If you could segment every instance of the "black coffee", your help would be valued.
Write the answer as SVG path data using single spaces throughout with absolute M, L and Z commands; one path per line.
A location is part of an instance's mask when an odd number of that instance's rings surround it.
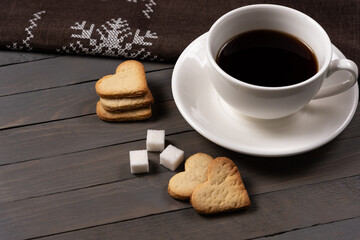
M 280 32 L 268 30 L 255 30 L 238 35 L 231 39 L 222 46 L 217 56 L 216 61 L 221 68 L 228 74 L 237 79 L 254 85 L 270 87 L 276 87 L 292 85 L 299 83 L 311 77 L 317 73 L 318 69 L 318 65 L 316 57 L 313 52 L 305 43 L 293 36 Z

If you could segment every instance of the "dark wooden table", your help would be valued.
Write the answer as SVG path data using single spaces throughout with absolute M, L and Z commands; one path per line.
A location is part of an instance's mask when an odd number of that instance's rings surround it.
M 172 64 L 144 63 L 149 86 L 154 96 L 153 117 L 147 121 L 126 123 L 109 123 L 101 121 L 95 114 L 95 108 L 98 98 L 94 89 L 95 82 L 101 77 L 113 72 L 121 60 L 117 59 L 76 56 L 68 56 L 2 51 L 0 57 L 0 239 L 42 239 L 46 240 L 73 239 L 265 239 L 360 239 L 360 111 L 358 110 L 349 126 L 334 140 L 319 149 L 293 157 L 279 158 L 259 158 L 231 152 L 212 143 L 193 130 L 180 114 L 173 101 L 171 89 Z M 207 217 L 199 215 L 188 203 L 172 199 L 167 192 L 168 181 L 175 173 L 160 166 L 158 154 L 149 153 L 150 173 L 142 175 L 131 175 L 129 164 L 129 150 L 145 149 L 146 129 L 166 129 L 166 144 L 172 144 L 185 151 L 185 158 L 197 152 L 204 152 L 214 156 L 228 156 L 238 165 L 253 204 L 249 210 Z M 183 170 L 182 164 L 177 171 Z

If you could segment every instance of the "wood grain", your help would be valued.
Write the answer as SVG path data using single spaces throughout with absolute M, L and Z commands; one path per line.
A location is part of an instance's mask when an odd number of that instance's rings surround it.
M 37 160 L 29 161 L 22 163 L 9 165 L 0 167 L 0 203 L 47 195 L 100 185 L 121 181 L 138 177 L 130 173 L 129 156 L 129 151 L 146 149 L 146 142 L 143 140 L 130 143 L 122 144 L 69 154 Z M 165 168 L 159 165 L 159 153 L 148 153 L 151 174 L 168 171 Z M 170 138 L 176 138 L 176 136 L 170 136 Z
M 137 217 L 162 212 L 166 209 L 171 210 L 187 207 L 187 203 L 173 201 L 167 193 L 166 188 L 167 182 L 172 173 L 163 174 L 140 177 L 134 179 L 96 187 L 83 189 L 73 192 L 69 192 L 27 200 L 1 204 L 0 209 L 0 231 L 2 234 L 2 239 L 19 239 L 28 238 L 64 231 L 100 224 Z M 18 229 L 23 229 L 19 233 Z
M 0 136 L 0 165 L 30 160 L 90 149 L 100 147 L 142 139 L 145 133 L 146 129 L 153 128 L 166 129 L 168 133 L 176 133 L 192 129 L 179 113 L 173 101 L 167 102 L 154 103 L 153 108 L 153 117 L 146 121 L 122 123 L 115 124 L 103 122 L 95 115 L 93 115 L 53 122 L 43 124 L 3 130 Z M 337 139 L 347 139 L 350 135 L 353 139 L 356 132 L 359 137 L 360 130 L 349 127 Z M 357 119 L 360 115 L 358 113 L 350 125 L 357 122 Z
M 9 65 L 22 63 L 27 62 L 42 60 L 52 58 L 54 58 L 58 56 L 60 56 L 55 54 L 41 53 L 26 52 L 16 51 L 11 51 L 1 50 L 0 53 L 0 66 L 4 66 Z
M 344 132 L 343 132 L 337 137 L 340 138 L 351 138 L 356 137 L 360 135 L 360 106 L 358 106 L 354 116 L 350 123 L 347 127 Z
M 81 116 L 95 113 L 96 104 L 99 99 L 95 91 L 95 87 L 96 80 L 90 82 L 74 85 L 25 93 L 0 97 L 0 129 L 51 121 Z M 172 69 L 152 72 L 146 74 L 149 87 L 154 97 L 156 102 L 171 100 L 172 96 L 170 86 Z
M 101 58 L 78 56 L 63 56 L 50 59 L 2 67 L 0 69 L 1 81 L 0 96 L 16 94 L 26 92 L 75 84 L 92 80 L 96 80 L 106 75 L 114 73 L 116 68 L 123 60 L 112 58 Z M 173 64 L 159 64 L 147 62 L 144 62 L 146 72 L 169 68 L 173 68 Z
M 360 236 L 360 228 L 359 230 L 360 222 L 360 218 L 355 218 L 349 219 L 343 221 L 339 221 L 327 224 L 319 225 L 302 229 L 292 231 L 273 236 L 261 238 L 257 238 L 257 240 L 289 240 L 287 239 L 298 240 L 308 239 L 317 240 L 340 240 L 338 239 L 347 240 L 358 240 Z
M 1 204 L 0 209 L 1 222 L 0 231 L 4 233 L 3 239 L 11 239 L 30 238 L 49 235 L 67 231 L 73 232 L 53 236 L 45 239 L 100 239 L 129 239 L 164 239 L 168 237 L 186 239 L 243 239 L 254 238 L 296 229 L 357 217 L 360 213 L 359 188 L 360 176 L 353 177 L 263 194 L 251 196 L 252 204 L 251 208 L 245 211 L 209 217 L 204 217 L 200 215 L 185 202 L 181 202 L 173 199 L 166 193 L 166 184 L 172 173 L 162 173 L 157 175 L 150 175 L 123 182 L 82 190 L 23 201 Z M 85 230 L 73 231 L 80 228 Z M 343 205 L 339 209 L 339 202 Z
M 355 239 L 360 236 L 358 228 L 360 213 L 360 161 L 360 112 L 359 108 L 349 126 L 334 140 L 319 149 L 297 156 L 281 158 L 264 158 L 248 156 L 229 151 L 212 143 L 193 130 L 180 114 L 172 99 L 171 86 L 172 64 L 145 63 L 149 85 L 155 98 L 152 118 L 144 122 L 109 123 L 99 120 L 94 113 L 97 99 L 93 86 L 98 78 L 113 71 L 122 60 L 113 58 L 101 58 L 77 56 L 58 56 L 0 52 L 0 72 L 1 76 L 0 101 L 0 239 L 45 239 L 49 240 L 70 239 L 166 239 L 170 238 L 193 239 L 314 239 Z M 149 153 L 150 174 L 132 175 L 129 169 L 129 150 L 145 149 L 146 129 L 166 129 L 166 144 L 172 144 L 185 151 L 185 158 L 197 152 L 204 152 L 214 156 L 226 156 L 232 158 L 239 168 L 251 197 L 252 205 L 249 210 L 209 217 L 204 217 L 196 213 L 187 202 L 176 201 L 169 196 L 166 190 L 168 181 L 174 173 L 159 165 L 159 153 Z M 182 164 L 177 171 L 183 170 Z
M 0 135 L 0 165 L 30 160 L 47 157 L 111 145 L 142 139 L 146 136 L 146 129 L 165 129 L 168 134 L 176 133 L 193 129 L 183 120 L 180 114 L 176 109 L 174 102 L 168 102 L 153 103 L 153 116 L 149 120 L 133 122 L 115 123 L 110 123 L 102 121 L 95 115 L 93 115 L 53 122 L 46 123 L 18 128 L 3 130 Z
M 254 194 L 276 191 L 294 187 L 358 175 L 360 174 L 360 162 L 352 160 L 360 157 L 360 138 L 339 140 L 333 142 L 320 149 L 302 155 L 280 159 L 257 158 L 232 152 L 216 145 L 204 138 L 194 131 L 166 136 L 166 144 L 172 144 L 185 151 L 185 158 L 199 152 L 208 153 L 214 157 L 223 156 L 229 157 L 235 161 L 249 190 Z M 129 172 L 129 151 L 145 149 L 146 145 L 144 132 L 143 140 L 73 153 L 8 165 L 0 167 L 0 203 L 13 201 L 46 195 L 120 181 L 136 177 Z M 149 153 L 150 165 L 150 174 L 154 174 L 168 171 L 159 165 L 159 153 Z M 182 164 L 177 171 L 183 171 Z

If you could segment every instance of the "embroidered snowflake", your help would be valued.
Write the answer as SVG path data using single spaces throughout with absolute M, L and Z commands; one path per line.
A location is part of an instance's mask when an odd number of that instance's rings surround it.
M 153 43 L 151 41 L 158 38 L 157 34 L 148 30 L 142 35 L 140 29 L 132 30 L 127 21 L 120 18 L 116 19 L 112 19 L 99 27 L 95 29 L 95 24 L 91 24 L 87 27 L 87 22 L 83 21 L 82 23 L 76 22 L 74 26 L 71 26 L 71 29 L 79 31 L 79 34 L 72 34 L 70 37 L 78 40 L 69 44 L 69 46 L 64 46 L 60 49 L 57 49 L 58 52 L 75 53 L 81 53 L 97 55 L 98 54 L 110 56 L 122 56 L 128 58 L 135 58 L 153 60 L 157 58 L 156 54 L 152 56 L 150 51 L 146 50 L 146 47 L 150 47 Z
M 22 43 L 13 42 L 13 43 L 14 44 L 10 45 L 5 46 L 10 49 L 23 50 L 32 50 L 32 48 L 29 43 L 34 36 L 32 32 L 37 26 L 37 24 L 36 22 L 41 19 L 41 15 L 45 13 L 45 11 L 40 11 L 38 12 L 33 14 L 33 18 L 29 20 L 30 25 L 24 29 L 27 34 L 26 38 L 22 40 Z
M 150 13 L 154 12 L 153 11 L 152 7 L 156 5 L 156 2 L 153 0 L 142 0 L 142 2 L 148 2 L 146 3 L 145 4 L 145 8 L 142 12 L 146 18 L 150 19 Z M 126 0 L 129 2 L 133 3 L 137 3 L 139 1 L 135 0 Z

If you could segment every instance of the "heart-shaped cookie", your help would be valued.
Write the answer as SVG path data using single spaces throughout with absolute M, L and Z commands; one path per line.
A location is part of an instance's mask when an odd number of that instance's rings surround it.
M 191 195 L 190 202 L 195 209 L 197 211 L 202 214 L 210 214 L 235 210 L 249 207 L 251 203 L 237 167 L 232 160 L 225 157 L 218 157 L 212 161 L 209 165 L 206 173 L 207 177 L 206 181 L 196 186 Z
M 128 97 L 118 98 L 100 98 L 100 102 L 103 108 L 108 111 L 119 111 L 119 110 L 123 111 L 135 109 L 142 108 L 146 107 L 154 103 L 154 99 L 149 89 L 145 95 L 146 96 L 138 97 L 131 97 L 133 98 Z
M 142 108 L 125 111 L 108 111 L 104 109 L 99 101 L 97 104 L 96 109 L 96 113 L 99 118 L 105 121 L 114 122 L 134 121 L 147 119 L 151 117 L 152 115 L 151 106 L 149 106 Z
M 147 81 L 146 80 L 144 66 L 140 62 L 133 60 L 129 60 L 122 63 L 118 66 L 114 75 L 108 75 L 98 80 L 95 86 L 96 91 L 99 96 L 105 98 L 133 97 L 144 96 L 148 91 Z
M 177 174 L 172 177 L 169 182 L 168 187 L 168 193 L 174 198 L 181 200 L 188 200 L 192 193 L 194 188 L 199 184 L 206 181 L 206 173 L 208 166 L 213 159 L 212 157 L 206 154 L 202 153 L 197 153 L 188 158 L 185 163 L 185 171 Z

